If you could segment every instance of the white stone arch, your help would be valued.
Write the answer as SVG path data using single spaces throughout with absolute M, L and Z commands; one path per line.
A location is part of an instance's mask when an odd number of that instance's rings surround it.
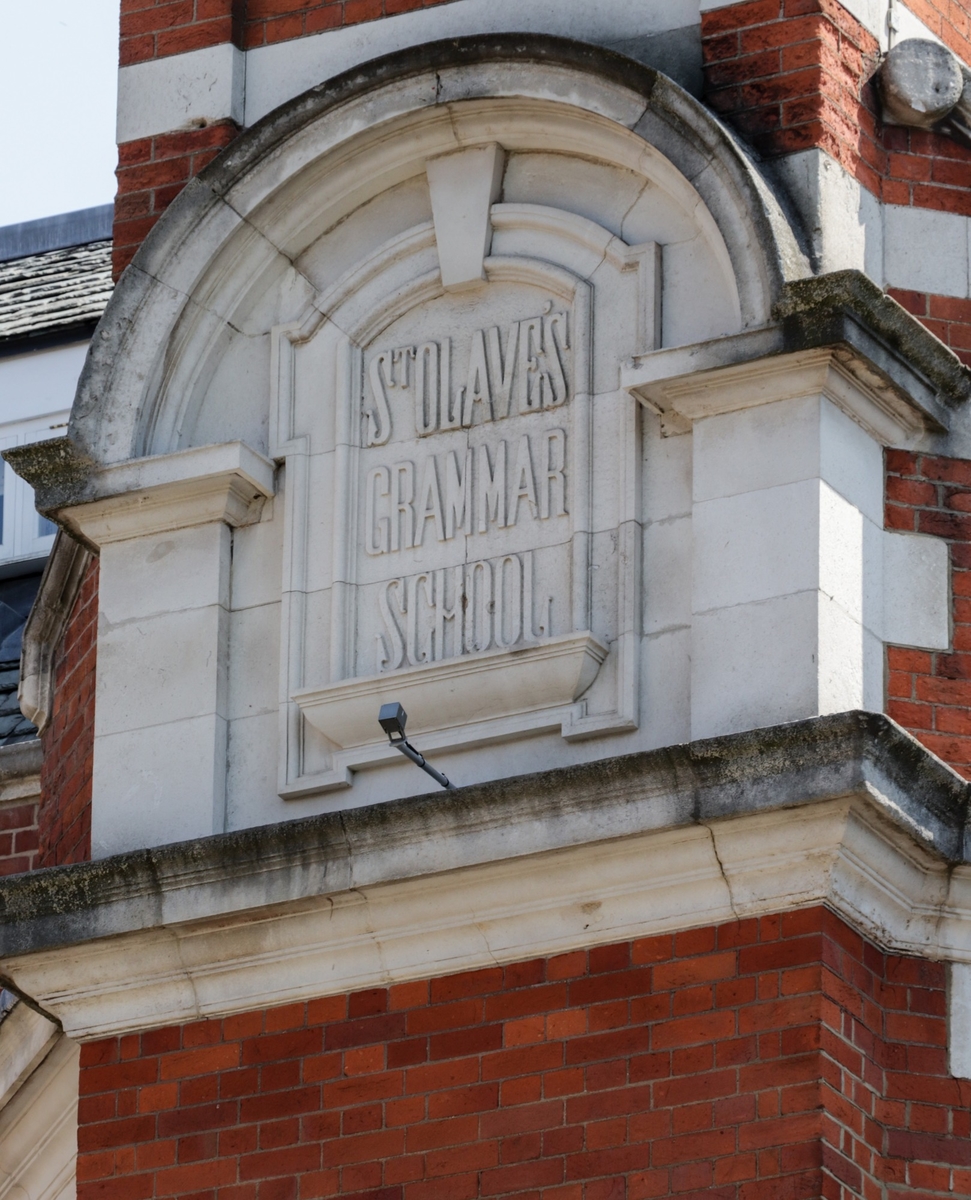
M 569 42 L 509 35 L 486 43 L 476 39 L 421 48 L 371 64 L 289 102 L 246 133 L 185 189 L 153 231 L 120 282 L 95 339 L 77 394 L 69 435 L 79 450 L 101 465 L 166 452 L 211 440 L 191 414 L 203 411 L 212 375 L 231 344 L 251 345 L 267 332 L 267 314 L 285 324 L 314 299 L 316 288 L 303 269 L 304 257 L 319 239 L 367 203 L 418 176 L 429 158 L 486 141 L 497 141 L 512 155 L 540 152 L 625 173 L 675 205 L 695 230 L 735 299 L 735 331 L 764 325 L 786 279 L 809 272 L 776 200 L 731 137 L 705 109 L 664 76 L 618 56 Z M 222 436 L 259 440 L 250 429 L 227 429 Z

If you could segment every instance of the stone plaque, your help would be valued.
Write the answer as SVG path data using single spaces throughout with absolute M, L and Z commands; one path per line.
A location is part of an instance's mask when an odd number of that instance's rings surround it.
M 636 604 L 639 533 L 636 527 L 636 406 L 615 389 L 600 399 L 594 392 L 593 286 L 558 264 L 524 258 L 486 259 L 486 279 L 465 290 L 445 291 L 428 277 L 399 278 L 402 263 L 423 253 L 415 238 L 406 255 L 389 248 L 385 272 L 346 282 L 342 296 L 321 302 L 303 325 L 277 331 L 278 456 L 286 461 L 288 556 L 285 572 L 282 795 L 302 795 L 349 783 L 352 771 L 384 759 L 388 747 L 375 718 L 381 702 L 399 700 L 429 749 L 555 730 L 574 738 L 632 726 L 636 719 L 636 667 L 622 638 L 637 621 L 617 608 Z M 618 278 L 635 301 L 645 273 L 640 255 L 616 263 Z M 335 314 L 343 301 L 348 316 L 322 320 L 319 311 Z M 585 699 L 599 679 L 596 712 Z

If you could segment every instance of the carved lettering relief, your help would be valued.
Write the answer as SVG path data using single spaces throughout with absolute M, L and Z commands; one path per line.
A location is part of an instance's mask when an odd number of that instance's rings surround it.
M 644 287 L 644 249 L 618 252 L 604 267 L 613 283 L 603 291 L 605 309 L 618 296 L 635 318 L 594 338 L 595 287 L 574 268 L 556 264 L 556 255 L 486 259 L 484 280 L 462 291 L 442 290 L 429 234 L 419 232 L 317 303 L 302 323 L 276 331 L 276 456 L 285 465 L 286 547 L 281 688 L 281 795 L 299 797 L 349 785 L 355 771 L 386 760 L 388 750 L 375 716 L 382 701 L 399 699 L 429 750 L 551 733 L 577 739 L 636 726 L 639 539 L 637 520 L 637 406 L 619 391 L 617 346 L 641 347 L 638 298 Z
M 573 375 L 570 338 L 571 314 L 549 300 L 539 315 L 422 342 L 370 350 L 364 357 L 363 385 L 364 444 L 359 465 L 364 558 L 358 567 L 356 675 L 387 671 L 535 641 L 570 628 L 569 595 L 536 588 L 536 566 L 547 579 L 569 574 L 571 444 L 567 427 Z

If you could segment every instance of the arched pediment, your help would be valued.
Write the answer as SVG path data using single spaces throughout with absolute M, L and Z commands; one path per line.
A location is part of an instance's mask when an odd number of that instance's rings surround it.
M 434 225 L 426 164 L 458 150 L 496 144 L 503 153 L 502 175 L 492 214 L 493 254 L 502 256 L 563 224 L 591 271 L 608 248 L 657 244 L 663 264 L 656 344 L 685 344 L 764 325 L 785 281 L 808 271 L 795 239 L 773 196 L 729 134 L 704 108 L 664 76 L 611 53 L 556 39 L 509 36 L 430 45 L 367 65 L 287 103 L 242 136 L 186 188 L 159 222 L 120 282 L 98 331 L 76 398 L 69 435 L 81 451 L 103 465 L 236 438 L 271 453 L 269 398 L 273 327 L 304 321 L 308 310 L 321 309 L 393 239 L 429 237 L 434 271 Z

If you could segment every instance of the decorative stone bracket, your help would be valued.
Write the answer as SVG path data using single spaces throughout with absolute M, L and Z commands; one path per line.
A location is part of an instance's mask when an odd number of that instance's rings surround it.
M 971 148 L 971 71 L 946 47 L 930 40 L 913 38 L 903 41 L 889 51 L 876 77 L 885 123 L 942 133 Z

